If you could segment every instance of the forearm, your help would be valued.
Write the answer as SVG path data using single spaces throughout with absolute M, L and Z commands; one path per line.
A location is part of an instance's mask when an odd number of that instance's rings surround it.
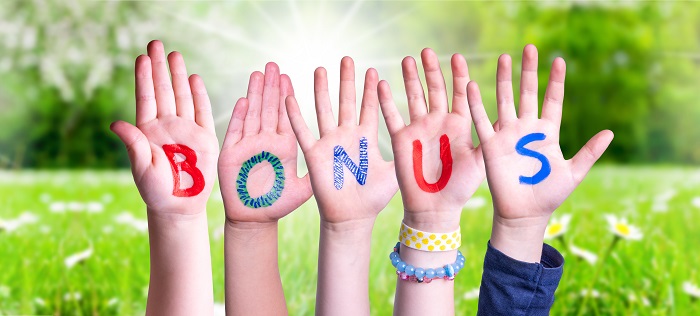
M 437 279 L 429 283 L 419 283 L 402 280 L 397 277 L 394 315 L 454 315 L 454 281 L 441 279 Z M 438 216 L 431 216 L 424 212 L 419 214 L 404 213 L 404 222 L 407 226 L 424 231 L 443 233 L 454 231 L 459 228 L 459 211 L 448 214 L 443 213 Z M 455 262 L 457 255 L 457 250 L 441 251 L 435 251 L 431 252 L 413 249 L 401 244 L 400 249 L 400 257 L 402 261 L 415 267 L 425 268 L 438 268 Z M 390 244 L 386 249 L 390 251 Z
M 279 271 L 278 258 L 278 223 L 250 223 L 232 222 L 227 220 L 225 228 L 225 272 L 226 294 L 226 307 L 227 315 L 287 315 L 287 309 Z
M 319 249 L 316 315 L 369 315 L 370 311 L 369 300 L 369 275 L 371 236 L 375 218 L 372 218 L 343 223 L 329 223 L 321 221 Z
M 146 315 L 182 315 L 209 314 L 213 313 L 213 293 L 211 260 L 206 211 L 193 215 L 169 214 L 161 212 L 156 212 L 149 209 L 148 216 L 151 269 L 149 290 Z

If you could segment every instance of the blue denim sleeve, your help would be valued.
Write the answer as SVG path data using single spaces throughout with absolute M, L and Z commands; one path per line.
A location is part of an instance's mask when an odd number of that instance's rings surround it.
M 551 246 L 544 244 L 540 263 L 527 263 L 513 259 L 491 246 L 489 241 L 485 258 L 479 298 L 478 311 L 477 315 L 548 315 L 554 299 L 554 293 L 562 276 L 564 260 L 561 254 Z

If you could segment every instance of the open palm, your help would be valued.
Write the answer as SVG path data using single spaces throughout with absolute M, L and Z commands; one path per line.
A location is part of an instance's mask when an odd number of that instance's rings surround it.
M 444 80 L 437 57 L 431 49 L 424 49 L 421 55 L 428 88 L 429 113 L 415 61 L 410 57 L 403 59 L 402 66 L 411 122 L 409 126 L 405 125 L 393 101 L 389 86 L 384 80 L 379 85 L 379 93 L 382 110 L 391 136 L 397 174 L 407 216 L 458 223 L 462 207 L 476 190 L 485 177 L 481 149 L 473 145 L 471 137 L 471 120 L 466 95 L 466 85 L 470 81 L 466 62 L 460 54 L 452 57 L 453 88 L 452 112 L 449 112 L 448 99 Z
M 485 113 L 478 87 L 475 83 L 470 83 L 468 88 L 469 104 L 483 152 L 488 180 L 494 201 L 495 214 L 499 219 L 510 220 L 542 218 L 545 225 L 551 214 L 569 195 L 583 179 L 591 167 L 602 154 L 613 138 L 612 132 L 605 130 L 596 135 L 570 160 L 565 160 L 559 145 L 559 131 L 561 120 L 564 91 L 565 65 L 563 59 L 557 58 L 553 63 L 542 111 L 542 117 L 538 119 L 537 76 L 537 50 L 533 45 L 529 45 L 524 48 L 521 79 L 519 113 L 516 117 L 513 98 L 511 74 L 511 61 L 509 56 L 503 55 L 499 60 L 497 78 L 498 122 L 494 129 Z
M 303 151 L 310 174 L 313 190 L 319 205 L 322 219 L 327 222 L 336 223 L 359 219 L 373 218 L 386 206 L 397 190 L 396 180 L 393 163 L 384 161 L 379 152 L 377 130 L 378 126 L 377 73 L 373 68 L 366 72 L 359 126 L 356 121 L 356 110 L 354 65 L 351 58 L 346 57 L 341 61 L 340 82 L 340 103 L 337 127 L 332 113 L 325 68 L 320 68 L 315 71 L 315 94 L 318 123 L 321 138 L 316 140 L 304 121 L 296 101 L 293 97 L 287 98 L 287 107 L 292 126 Z M 345 164 L 338 164 L 339 169 L 334 169 L 335 154 L 339 153 L 345 160 L 360 166 L 360 146 L 366 146 L 367 164 L 364 180 L 358 180 Z
M 169 53 L 168 60 L 172 80 L 171 84 L 166 63 L 163 45 L 160 41 L 151 41 L 148 46 L 148 56 L 142 55 L 137 58 L 135 71 L 136 79 L 136 126 L 122 121 L 115 122 L 111 127 L 124 143 L 128 150 L 135 182 L 144 201 L 151 210 L 173 213 L 188 214 L 203 212 L 214 182 L 216 161 L 218 156 L 218 146 L 211 114 L 211 107 L 202 79 L 195 75 L 188 77 L 182 56 L 176 52 Z M 168 149 L 171 144 L 181 148 L 174 152 Z M 189 154 L 187 148 L 194 152 Z M 174 155 L 169 158 L 168 152 Z
M 296 209 L 312 195 L 308 175 L 302 178 L 297 178 L 297 142 L 286 113 L 284 102 L 286 96 L 294 94 L 291 81 L 287 75 L 280 75 L 278 65 L 268 62 L 264 75 L 258 71 L 251 74 L 247 97 L 239 99 L 235 106 L 224 142 L 219 162 L 219 179 L 228 220 L 236 222 L 269 222 L 278 220 Z M 247 180 L 243 179 L 248 195 L 238 193 L 242 187 L 241 181 L 245 172 L 244 163 L 254 157 L 267 157 L 267 162 L 257 163 L 247 172 Z M 269 199 L 261 199 L 262 196 L 269 196 Z

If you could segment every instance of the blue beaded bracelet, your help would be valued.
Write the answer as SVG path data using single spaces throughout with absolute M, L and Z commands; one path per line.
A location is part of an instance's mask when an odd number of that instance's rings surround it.
M 457 274 L 464 266 L 466 259 L 458 249 L 456 261 L 439 268 L 430 268 L 426 269 L 422 268 L 417 268 L 402 261 L 399 254 L 400 242 L 394 247 L 394 251 L 390 255 L 390 259 L 393 266 L 397 268 L 396 272 L 400 279 L 402 280 L 421 283 L 429 283 L 433 280 L 438 279 L 453 280 Z

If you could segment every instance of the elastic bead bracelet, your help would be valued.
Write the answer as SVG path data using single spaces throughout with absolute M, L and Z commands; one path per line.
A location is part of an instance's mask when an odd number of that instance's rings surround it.
M 442 267 L 425 269 L 412 266 L 401 260 L 399 252 L 401 243 L 398 241 L 392 253 L 390 255 L 390 259 L 393 266 L 397 269 L 396 273 L 401 280 L 422 283 L 429 283 L 436 279 L 453 280 L 457 274 L 464 266 L 466 259 L 458 249 L 456 260 L 454 263 L 447 264 Z

